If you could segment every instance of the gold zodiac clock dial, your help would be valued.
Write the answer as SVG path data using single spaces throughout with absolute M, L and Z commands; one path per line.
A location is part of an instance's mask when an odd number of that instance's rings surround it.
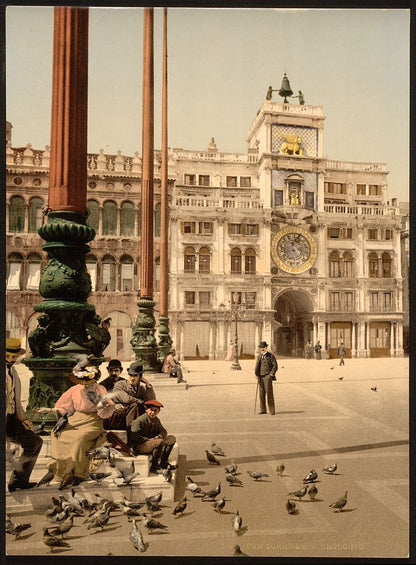
M 317 246 L 315 241 L 308 231 L 299 227 L 285 227 L 274 235 L 272 242 L 272 257 L 276 265 L 283 271 L 287 273 L 294 274 L 303 273 L 312 267 L 317 255 Z

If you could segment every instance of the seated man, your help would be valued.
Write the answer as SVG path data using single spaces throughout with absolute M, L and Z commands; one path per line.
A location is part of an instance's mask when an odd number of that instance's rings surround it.
M 171 470 L 177 469 L 177 465 L 172 465 L 167 462 L 176 440 L 175 436 L 168 434 L 158 417 L 160 410 L 164 405 L 160 402 L 154 399 L 145 402 L 146 413 L 133 421 L 131 428 L 130 440 L 134 455 L 145 454 L 151 454 L 151 460 L 150 473 L 156 473 L 158 469 L 165 469 L 169 466 Z
M 169 373 L 169 376 L 174 378 L 177 377 L 177 383 L 186 382 L 183 378 L 182 369 L 179 362 L 175 357 L 176 353 L 176 349 L 171 349 L 168 354 L 163 363 L 162 372 Z
M 111 359 L 108 363 L 107 369 L 108 373 L 108 377 L 100 381 L 99 384 L 105 387 L 108 393 L 109 392 L 113 391 L 114 387 L 117 382 L 126 380 L 121 376 L 123 369 L 121 362 L 117 359 Z M 140 382 L 145 385 L 149 389 L 153 387 L 148 380 L 142 375 Z
M 144 401 L 155 398 L 155 393 L 151 384 L 145 379 L 143 379 L 143 366 L 138 362 L 133 362 L 128 369 L 128 380 L 122 378 L 116 382 L 111 393 L 111 398 L 116 405 L 114 413 L 108 418 L 103 421 L 104 429 L 120 429 L 127 430 L 127 443 L 129 443 L 130 429 L 132 422 L 139 416 L 145 412 Z

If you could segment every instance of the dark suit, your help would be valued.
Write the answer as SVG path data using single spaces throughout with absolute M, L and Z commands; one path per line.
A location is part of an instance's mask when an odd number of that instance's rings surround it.
M 277 362 L 275 357 L 271 352 L 267 351 L 265 353 L 258 356 L 255 368 L 255 373 L 258 379 L 259 387 L 260 410 L 261 414 L 266 412 L 266 395 L 267 397 L 267 403 L 270 414 L 275 414 L 275 407 L 273 389 L 273 380 L 275 380 L 275 375 L 278 368 Z

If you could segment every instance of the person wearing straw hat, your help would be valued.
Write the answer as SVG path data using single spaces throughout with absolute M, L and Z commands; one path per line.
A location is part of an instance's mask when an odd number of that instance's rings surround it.
M 105 407 L 100 408 L 98 404 L 107 391 L 103 386 L 97 383 L 100 377 L 100 370 L 93 365 L 87 355 L 82 355 L 68 377 L 74 385 L 64 392 L 57 401 L 53 409 L 49 408 L 41 408 L 39 412 L 54 411 L 58 419 L 67 418 L 66 425 L 59 430 L 51 431 L 51 446 L 50 451 L 53 462 L 48 464 L 49 470 L 54 474 L 55 480 L 63 482 L 71 475 L 75 475 L 80 481 L 87 479 L 89 472 L 96 470 L 98 464 L 90 459 L 87 452 L 104 444 L 107 439 L 103 424 L 103 419 L 109 417 L 115 409 L 115 403 L 111 398 L 107 401 Z
M 30 476 L 34 467 L 43 443 L 42 438 L 33 431 L 33 424 L 28 418 L 21 403 L 21 383 L 17 372 L 14 365 L 18 358 L 25 353 L 25 349 L 21 349 L 21 339 L 17 338 L 6 338 L 6 350 L 5 354 L 6 364 L 6 436 L 7 444 L 11 441 L 21 446 L 23 451 L 17 461 L 13 461 L 13 470 L 8 482 L 8 491 L 12 492 L 18 489 L 26 489 L 34 487 L 36 483 L 30 481 Z

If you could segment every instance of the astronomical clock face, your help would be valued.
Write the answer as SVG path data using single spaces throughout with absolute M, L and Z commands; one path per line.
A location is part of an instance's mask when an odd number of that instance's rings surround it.
M 288 227 L 281 230 L 273 237 L 272 244 L 272 256 L 275 263 L 279 268 L 285 272 L 293 274 L 302 273 L 308 270 L 313 264 L 316 258 L 317 252 L 317 247 L 314 239 L 305 229 L 298 227 Z

